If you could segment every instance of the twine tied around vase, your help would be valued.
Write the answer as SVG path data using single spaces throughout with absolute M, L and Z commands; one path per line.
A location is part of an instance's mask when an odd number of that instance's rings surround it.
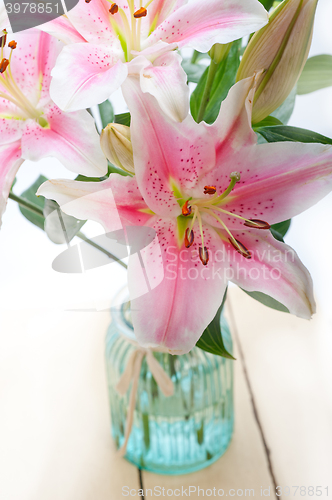
M 153 351 L 139 346 L 135 343 L 131 342 L 136 346 L 135 350 L 131 353 L 124 371 L 119 381 L 116 386 L 116 390 L 121 396 L 125 395 L 129 388 L 132 380 L 132 385 L 129 400 L 129 404 L 127 412 L 125 434 L 125 438 L 124 442 L 117 453 L 120 457 L 125 455 L 127 446 L 133 423 L 134 413 L 136 401 L 139 378 L 141 367 L 144 357 L 146 357 L 148 366 L 156 382 L 163 394 L 167 397 L 173 395 L 174 390 L 174 386 L 172 381 L 163 368 L 153 355 Z

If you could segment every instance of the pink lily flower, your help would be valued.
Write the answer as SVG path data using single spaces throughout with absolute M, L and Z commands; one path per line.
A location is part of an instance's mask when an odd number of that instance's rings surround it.
M 156 97 L 163 111 L 175 119 L 180 121 L 187 116 L 189 108 L 187 77 L 181 66 L 181 58 L 173 49 L 189 46 L 202 52 L 208 51 L 214 43 L 227 43 L 253 32 L 267 23 L 268 15 L 261 3 L 256 0 L 195 0 L 187 3 L 188 0 L 148 0 L 144 3 L 132 0 L 119 0 L 115 3 L 111 0 L 80 0 L 77 6 L 68 12 L 67 18 L 58 19 L 44 25 L 43 29 L 69 43 L 62 51 L 52 72 L 51 97 L 62 110 L 75 110 L 85 108 L 102 102 L 118 89 L 129 75 L 139 75 L 142 92 L 147 92 Z
M 107 173 L 107 162 L 101 150 L 93 118 L 85 110 L 72 113 L 64 113 L 52 101 L 49 94 L 49 88 L 51 77 L 50 73 L 63 44 L 49 35 L 40 31 L 29 31 L 15 35 L 15 40 L 8 41 L 8 35 L 3 35 L 0 42 L 1 51 L 0 64 L 0 219 L 5 209 L 9 192 L 17 172 L 24 160 L 36 161 L 49 156 L 56 157 L 71 171 L 85 175 L 101 177 Z
M 255 76 L 236 83 L 222 105 L 219 116 L 213 125 L 196 124 L 190 115 L 181 123 L 174 122 L 161 112 L 155 99 L 142 94 L 136 79 L 128 79 L 124 91 L 132 115 L 131 130 L 136 177 L 121 177 L 113 173 L 108 180 L 97 184 L 62 180 L 45 182 L 37 193 L 56 200 L 64 211 L 79 218 L 88 218 L 100 222 L 107 232 L 118 229 L 118 215 L 124 225 L 146 225 L 155 229 L 159 243 L 148 247 L 143 258 L 147 274 L 152 280 L 164 273 L 164 278 L 159 285 L 131 302 L 134 328 L 138 341 L 145 347 L 162 347 L 173 353 L 185 353 L 191 349 L 214 316 L 221 302 L 229 279 L 247 291 L 259 291 L 269 295 L 283 304 L 295 315 L 309 319 L 316 310 L 311 277 L 293 249 L 274 238 L 269 230 L 269 225 L 295 216 L 314 204 L 332 190 L 332 147 L 318 144 L 280 143 L 258 145 L 256 136 L 251 127 L 251 111 L 254 94 Z M 140 279 L 137 268 L 129 262 L 128 277 L 129 290 L 135 287 Z

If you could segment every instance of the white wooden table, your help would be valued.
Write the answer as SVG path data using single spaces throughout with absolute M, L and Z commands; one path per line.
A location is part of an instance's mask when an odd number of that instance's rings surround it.
M 165 497 L 168 490 L 187 491 L 191 485 L 191 498 L 200 498 L 193 488 L 224 490 L 226 496 L 250 496 L 248 490 L 254 489 L 255 497 L 261 497 L 261 488 L 274 499 L 275 486 L 329 486 L 332 493 L 331 407 L 327 404 L 332 401 L 325 392 L 326 383 L 315 363 L 315 333 L 319 327 L 319 313 L 315 320 L 308 322 L 264 308 L 236 288 L 230 288 L 227 312 L 232 328 L 236 347 L 235 378 L 235 430 L 231 445 L 223 457 L 207 469 L 188 475 L 171 477 L 142 472 L 116 455 L 109 429 L 110 425 L 104 364 L 104 336 L 110 320 L 109 313 L 35 310 L 2 310 L 1 345 L 6 347 L 0 352 L 0 395 L 1 401 L 0 424 L 0 498 L 6 500 L 119 500 L 129 488 L 133 497 L 139 497 L 139 488 L 165 487 Z M 297 495 L 289 498 L 301 498 L 299 489 Z

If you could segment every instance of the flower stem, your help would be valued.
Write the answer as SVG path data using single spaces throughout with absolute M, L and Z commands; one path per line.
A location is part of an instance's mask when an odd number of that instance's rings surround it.
M 197 118 L 197 122 L 199 123 L 203 120 L 206 109 L 210 99 L 210 97 L 212 86 L 216 73 L 218 69 L 218 64 L 216 64 L 211 58 L 211 61 L 208 72 L 207 79 L 202 98 Z
M 42 217 L 45 219 L 43 212 L 43 210 L 36 205 L 21 197 L 15 194 L 11 191 L 9 194 L 9 198 L 16 202 L 21 206 Z M 127 265 L 120 260 L 113 254 L 96 243 L 88 238 L 80 231 L 75 235 L 79 238 L 106 255 L 111 259 L 116 261 L 120 265 L 127 270 Z
M 43 210 L 36 205 L 21 197 L 17 195 L 16 195 L 11 191 L 9 194 L 9 198 L 16 202 L 21 206 L 42 217 L 44 217 Z

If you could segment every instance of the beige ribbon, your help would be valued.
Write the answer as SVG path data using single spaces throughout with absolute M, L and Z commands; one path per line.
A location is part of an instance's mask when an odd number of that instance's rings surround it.
M 126 394 L 132 380 L 132 385 L 129 400 L 129 404 L 127 414 L 125 435 L 125 439 L 123 444 L 117 453 L 120 456 L 125 456 L 127 445 L 133 424 L 134 412 L 136 401 L 139 378 L 142 362 L 145 356 L 149 368 L 156 382 L 163 394 L 167 397 L 173 395 L 174 389 L 173 382 L 153 355 L 153 351 L 149 349 L 146 349 L 134 344 L 136 348 L 131 354 L 129 358 L 125 369 L 119 381 L 115 387 L 117 392 L 122 396 Z

